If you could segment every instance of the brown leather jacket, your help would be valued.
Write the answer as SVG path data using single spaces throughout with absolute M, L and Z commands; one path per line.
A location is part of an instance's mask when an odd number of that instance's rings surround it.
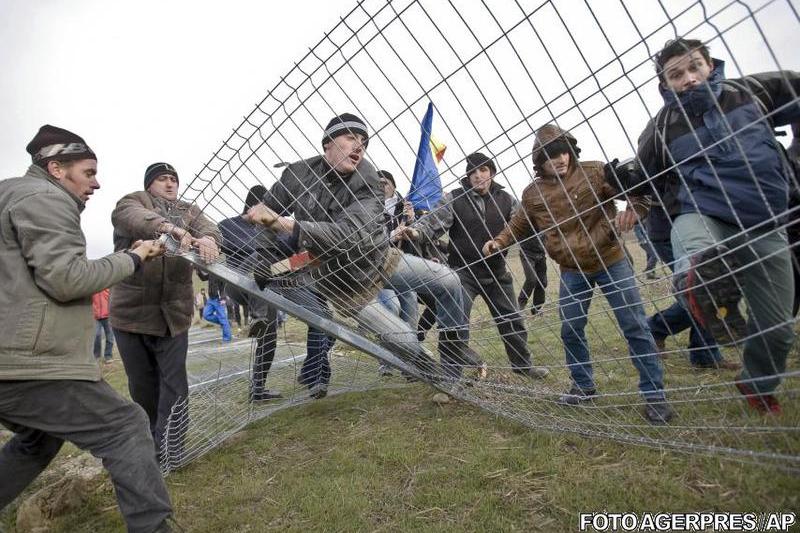
M 110 317 L 112 327 L 128 332 L 158 336 L 175 336 L 188 330 L 192 322 L 194 295 L 192 279 L 193 267 L 189 262 L 179 257 L 162 256 L 145 263 L 140 270 L 113 287 L 111 292 Z M 136 239 L 155 239 L 160 224 L 166 220 L 188 230 L 195 237 L 210 236 L 221 244 L 222 238 L 215 224 L 207 219 L 196 205 L 180 201 L 172 203 L 141 191 L 123 196 L 112 213 L 115 250 L 127 249 Z
M 549 255 L 564 269 L 594 273 L 624 258 L 624 253 L 612 223 L 618 211 L 613 199 L 626 200 L 605 180 L 605 164 L 597 161 L 577 162 L 573 160 L 565 178 L 545 176 L 537 166 L 537 178 L 524 190 L 522 198 L 522 209 L 517 210 L 508 225 L 495 239 L 503 249 L 537 231 Z M 538 131 L 533 155 L 536 162 L 539 150 L 546 149 L 547 144 L 559 137 L 572 137 L 553 126 L 547 126 Z M 649 209 L 650 197 L 628 197 L 628 202 L 641 218 L 645 217 Z

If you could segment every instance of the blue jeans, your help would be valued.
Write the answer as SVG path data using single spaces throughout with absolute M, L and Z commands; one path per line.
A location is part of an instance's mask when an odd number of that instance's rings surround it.
M 461 282 L 457 274 L 445 265 L 408 254 L 403 254 L 394 273 L 388 279 L 384 288 L 392 290 L 399 295 L 417 292 L 424 296 L 429 296 L 435 300 L 437 322 L 440 330 L 466 331 L 467 321 L 463 306 Z M 413 304 L 416 308 L 416 299 Z
M 691 328 L 689 337 L 690 365 L 708 365 L 722 360 L 723 358 L 712 335 L 697 325 L 689 312 L 676 300 L 670 307 L 665 310 L 656 313 L 648 319 L 648 325 L 655 339 L 664 339 L 669 336 L 676 335 L 685 330 Z M 671 241 L 653 241 L 653 247 L 661 261 L 672 270 L 674 269 L 674 259 Z
M 645 229 L 640 222 L 634 225 L 634 230 L 639 246 L 646 252 L 646 265 L 644 270 L 647 271 L 654 269 L 657 265 L 659 257 L 654 249 L 656 243 L 651 243 Z
M 589 352 L 584 330 L 588 319 L 588 313 L 595 285 L 599 285 L 608 302 L 627 341 L 632 362 L 639 373 L 639 389 L 648 399 L 663 397 L 663 375 L 653 338 L 648 328 L 645 313 L 631 267 L 626 258 L 595 273 L 562 271 L 559 298 L 559 311 L 562 322 L 561 335 L 565 347 L 566 361 L 576 386 L 584 390 L 594 390 L 595 386 Z
M 96 326 L 94 344 L 93 349 L 94 357 L 99 359 L 101 355 L 102 336 L 105 335 L 105 342 L 104 359 L 109 362 L 112 358 L 112 353 L 114 342 L 114 338 L 108 317 L 102 319 L 96 319 Z
M 227 317 L 227 313 L 225 305 L 221 303 L 219 299 L 215 298 L 209 298 L 203 310 L 203 319 L 207 321 L 221 326 L 222 329 L 223 341 L 231 341 L 232 335 L 230 325 Z
M 300 384 L 311 388 L 317 384 L 326 385 L 330 383 L 331 373 L 331 368 L 328 354 L 335 342 L 335 338 L 328 336 L 325 332 L 308 325 L 306 344 L 306 356 L 299 372 L 297 379 Z M 270 287 L 273 291 L 323 317 L 332 318 L 332 314 L 326 300 L 319 294 L 306 287 Z
M 382 289 L 378 294 L 378 301 L 382 304 L 394 314 L 398 316 L 405 322 L 415 328 L 418 318 L 418 305 L 416 292 L 412 291 L 406 291 L 398 293 L 391 289 Z

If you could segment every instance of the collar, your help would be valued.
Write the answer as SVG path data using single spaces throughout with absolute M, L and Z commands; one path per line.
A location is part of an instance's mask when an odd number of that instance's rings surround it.
M 715 105 L 721 93 L 722 87 L 722 83 L 725 79 L 725 62 L 718 59 L 712 58 L 712 62 L 714 67 L 707 81 L 697 88 L 678 93 L 666 88 L 660 83 L 659 89 L 666 106 L 672 108 L 679 109 L 684 108 L 688 113 L 697 114 L 701 114 L 708 110 Z
M 85 208 L 85 202 L 68 190 L 57 180 L 53 177 L 45 170 L 38 165 L 32 164 L 25 175 L 33 178 L 46 180 L 65 192 L 71 198 L 76 202 L 80 214 Z

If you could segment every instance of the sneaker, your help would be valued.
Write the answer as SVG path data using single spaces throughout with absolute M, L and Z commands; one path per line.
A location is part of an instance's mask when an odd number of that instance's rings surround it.
M 751 407 L 760 413 L 766 415 L 772 414 L 776 415 L 781 413 L 781 407 L 776 397 L 771 394 L 759 394 L 747 383 L 738 380 L 735 384 L 740 393 L 745 396 L 748 403 Z
M 596 395 L 596 389 L 582 389 L 573 384 L 568 393 L 566 393 L 561 395 L 557 401 L 558 404 L 563 405 L 568 405 L 572 406 L 587 402 L 593 401 L 593 400 Z
M 665 425 L 674 418 L 675 412 L 664 398 L 659 399 L 647 400 L 643 413 L 646 419 L 653 425 Z
M 735 342 L 747 335 L 746 321 L 737 307 L 743 295 L 730 271 L 738 269 L 739 263 L 736 258 L 728 254 L 728 247 L 718 246 L 714 248 L 691 257 L 691 263 L 683 282 L 689 310 L 698 323 L 709 331 L 717 341 L 722 343 Z
M 315 399 L 321 399 L 327 396 L 328 388 L 328 384 L 324 383 L 320 383 L 318 382 L 311 386 L 309 390 L 309 394 L 310 398 Z
M 255 403 L 264 402 L 277 399 L 281 399 L 284 397 L 280 392 L 267 389 L 264 389 L 254 392 L 251 391 L 249 398 L 250 403 Z
M 543 379 L 549 376 L 550 372 L 548 368 L 544 367 L 534 366 L 523 368 L 513 368 L 513 372 L 521 375 L 535 379 Z

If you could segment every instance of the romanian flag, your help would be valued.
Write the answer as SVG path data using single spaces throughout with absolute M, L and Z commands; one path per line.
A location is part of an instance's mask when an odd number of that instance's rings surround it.
M 441 160 L 447 147 L 431 137 L 433 113 L 433 106 L 430 102 L 421 124 L 421 136 L 409 193 L 406 198 L 413 206 L 415 210 L 430 211 L 442 197 L 442 187 L 437 165 Z

